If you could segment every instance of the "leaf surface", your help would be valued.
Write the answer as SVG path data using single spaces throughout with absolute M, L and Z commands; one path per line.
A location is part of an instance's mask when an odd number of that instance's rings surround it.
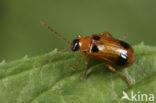
M 84 69 L 84 57 L 80 64 L 74 72 L 72 68 L 78 60 L 80 52 L 77 53 L 65 52 L 57 56 L 44 66 L 43 69 L 39 75 L 37 73 L 42 63 L 51 55 L 52 55 L 58 51 L 56 49 L 49 53 L 41 56 L 35 57 L 30 58 L 26 56 L 22 59 L 7 63 L 4 62 L 0 63 L 0 99 L 1 103 L 122 103 L 120 102 L 127 103 L 131 103 L 131 101 L 121 99 L 123 95 L 123 91 L 125 91 L 129 97 L 132 91 L 136 93 L 140 92 L 144 94 L 152 94 L 156 95 L 156 64 L 156 47 L 152 47 L 143 45 L 144 44 L 140 44 L 133 47 L 136 55 L 136 62 L 131 66 L 127 68 L 123 69 L 119 69 L 117 70 L 125 74 L 131 81 L 132 85 L 130 86 L 119 76 L 115 73 L 111 71 L 106 67 L 104 63 L 93 58 L 89 62 L 87 75 L 87 79 L 83 81 L 79 78 L 83 75 Z

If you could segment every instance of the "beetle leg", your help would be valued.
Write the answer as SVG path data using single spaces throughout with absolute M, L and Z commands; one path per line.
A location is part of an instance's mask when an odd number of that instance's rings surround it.
M 76 70 L 77 66 L 80 64 L 82 57 L 86 55 L 86 52 L 82 52 L 79 58 L 77 64 L 71 69 Z
M 108 34 L 111 39 L 112 37 L 112 35 L 108 32 L 103 32 L 103 35 L 107 36 L 105 35 Z
M 86 76 L 88 63 L 90 56 L 91 55 L 88 55 L 85 61 L 85 71 L 82 77 L 81 76 L 81 80 L 84 80 Z
M 124 40 L 125 39 L 125 35 L 123 35 L 120 39 L 120 40 Z
M 114 72 L 115 72 L 119 75 L 124 79 L 125 79 L 130 86 L 131 82 L 132 81 L 128 80 L 128 79 L 125 75 L 120 72 L 116 71 L 116 69 L 111 66 L 112 65 L 106 64 L 108 68 Z

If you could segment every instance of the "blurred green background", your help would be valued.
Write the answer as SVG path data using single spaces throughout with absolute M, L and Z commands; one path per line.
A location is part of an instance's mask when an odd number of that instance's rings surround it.
M 22 57 L 27 54 L 29 56 L 35 56 L 43 54 L 50 51 L 55 48 L 60 49 L 68 45 L 64 41 L 52 33 L 47 29 L 39 24 L 39 19 L 42 20 L 52 27 L 57 31 L 63 35 L 70 40 L 74 39 L 79 33 L 83 36 L 90 35 L 93 33 L 101 33 L 105 31 L 108 31 L 113 34 L 114 37 L 119 38 L 123 35 L 127 36 L 125 40 L 131 44 L 136 44 L 142 41 L 148 45 L 156 45 L 155 38 L 156 40 L 156 0 L 93 0 L 33 0 L 0 0 L 0 60 L 4 60 L 9 61 L 21 58 Z

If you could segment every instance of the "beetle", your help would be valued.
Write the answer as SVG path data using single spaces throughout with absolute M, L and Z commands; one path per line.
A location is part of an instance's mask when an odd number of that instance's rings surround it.
M 66 50 L 66 49 L 71 48 L 72 52 L 80 51 L 82 52 L 79 58 L 78 62 L 73 68 L 74 71 L 79 64 L 83 56 L 87 55 L 85 62 L 85 71 L 81 79 L 84 80 L 86 76 L 87 71 L 87 67 L 88 63 L 90 57 L 93 57 L 103 61 L 110 70 L 116 73 L 126 80 L 129 85 L 131 84 L 130 80 L 123 74 L 122 73 L 117 71 L 115 68 L 124 68 L 130 66 L 135 60 L 135 55 L 133 50 L 131 46 L 127 43 L 121 40 L 123 39 L 123 38 L 120 40 L 113 38 L 111 34 L 109 32 L 105 32 L 102 34 L 98 33 L 96 34 L 92 34 L 92 36 L 81 37 L 79 34 L 78 37 L 71 42 L 59 33 L 57 32 L 49 26 L 47 25 L 42 21 L 40 21 L 40 24 L 44 26 L 67 42 L 67 43 L 71 45 L 59 51 L 55 54 L 48 58 L 41 66 L 39 72 L 39 74 L 44 65 L 52 59 L 52 58 Z

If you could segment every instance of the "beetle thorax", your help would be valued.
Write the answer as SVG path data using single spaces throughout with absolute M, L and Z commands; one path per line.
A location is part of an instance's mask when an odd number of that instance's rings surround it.
M 90 47 L 91 39 L 90 37 L 81 37 L 80 40 L 79 44 L 80 48 L 79 50 L 82 51 L 89 51 Z

